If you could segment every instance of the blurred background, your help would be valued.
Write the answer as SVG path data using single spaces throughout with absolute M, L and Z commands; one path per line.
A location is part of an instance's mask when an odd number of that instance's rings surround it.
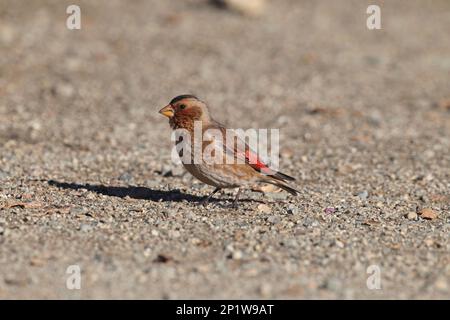
M 258 116 L 258 126 L 265 127 L 282 115 L 299 119 L 304 109 L 324 108 L 336 113 L 343 109 L 362 113 L 364 117 L 376 118 L 402 135 L 404 130 L 416 131 L 404 124 L 424 108 L 427 100 L 431 104 L 448 98 L 449 70 L 449 42 L 446 35 L 449 12 L 449 1 L 379 1 L 382 11 L 382 30 L 368 30 L 366 26 L 366 9 L 371 1 L 267 1 L 256 17 L 219 9 L 206 0 L 187 0 L 183 1 L 136 1 L 127 5 L 122 1 L 81 1 L 81 30 L 67 30 L 66 25 L 66 9 L 71 1 L 1 1 L 1 48 L 2 140 L 8 139 L 8 135 L 18 135 L 30 140 L 81 139 L 86 136 L 96 139 L 116 139 L 119 144 L 146 138 L 150 122 L 163 122 L 156 110 L 176 95 L 191 91 L 210 103 L 218 117 L 226 121 L 230 116 L 238 120 L 237 126 L 251 126 L 255 120 L 250 115 Z M 152 134 L 166 136 L 166 126 Z M 399 109 L 399 103 L 410 103 L 407 108 Z M 391 117 L 395 112 L 403 112 L 403 116 Z
M 80 1 L 0 1 L 0 197 L 0 227 L 10 232 L 0 232 L 0 297 L 79 297 L 58 286 L 52 281 L 52 273 L 64 278 L 65 266 L 80 260 L 90 271 L 87 282 L 95 289 L 81 293 L 80 297 L 226 298 L 259 297 L 267 298 L 448 297 L 448 228 L 450 164 L 450 1 L 445 0 L 335 1 L 308 0 L 226 1 L 188 0 Z M 211 191 L 205 186 L 190 187 L 193 182 L 170 163 L 170 133 L 168 123 L 157 111 L 177 94 L 192 93 L 207 102 L 218 120 L 234 128 L 281 128 L 281 169 L 298 177 L 305 195 L 293 203 L 297 217 L 286 219 L 299 227 L 280 226 L 256 249 L 244 239 L 255 239 L 259 220 L 237 214 L 251 225 L 240 243 L 231 236 L 239 226 L 220 220 L 223 235 L 187 219 L 185 215 L 198 209 L 188 202 L 193 199 L 175 197 L 177 204 L 158 201 L 171 190 L 201 197 Z M 365 289 L 366 263 L 375 257 L 386 259 L 386 290 L 376 294 Z M 425 206 L 435 208 L 441 219 L 423 224 L 398 238 L 406 220 L 404 216 Z M 140 194 L 104 189 L 90 190 L 88 184 L 108 186 L 139 186 L 159 191 L 158 197 L 139 203 Z M 263 257 L 250 267 L 226 260 L 229 241 L 237 241 L 233 250 L 240 247 L 244 257 Z M 326 218 L 311 236 L 309 219 L 321 219 L 324 208 L 334 206 L 349 218 L 337 221 Z M 371 4 L 380 5 L 382 30 L 368 30 L 366 8 Z M 81 30 L 68 30 L 66 8 L 73 3 L 81 8 Z M 147 269 L 163 250 L 184 265 Z M 167 222 L 170 232 L 157 229 L 163 210 L 179 212 Z M 98 219 L 106 220 L 112 211 L 117 215 L 107 228 L 92 234 L 89 227 L 96 228 Z M 141 209 L 142 219 L 155 219 L 144 223 L 130 214 L 128 200 Z M 216 239 L 208 245 L 189 244 L 194 234 Z M 80 187 L 57 188 L 38 181 L 78 183 Z M 39 202 L 42 207 L 12 206 L 12 201 Z M 378 221 L 380 227 L 359 227 L 357 221 Z M 347 226 L 352 231 L 340 233 L 335 224 Z M 274 212 L 286 212 L 286 207 L 274 205 Z M 400 242 L 402 248 L 390 248 Z M 242 210 L 251 210 L 249 203 Z

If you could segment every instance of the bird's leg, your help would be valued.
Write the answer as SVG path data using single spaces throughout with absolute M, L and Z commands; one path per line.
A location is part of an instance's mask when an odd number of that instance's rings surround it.
M 221 190 L 222 189 L 217 187 L 213 192 L 200 202 L 202 203 L 200 204 L 206 205 L 214 194 Z
M 237 203 L 241 192 L 243 190 L 240 188 L 238 188 L 238 190 L 232 205 L 232 207 L 236 208 L 237 207 Z

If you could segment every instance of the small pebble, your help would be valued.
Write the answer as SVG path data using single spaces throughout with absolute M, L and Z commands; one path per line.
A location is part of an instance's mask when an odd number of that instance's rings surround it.
M 437 218 L 438 216 L 438 214 L 433 210 L 429 208 L 423 208 L 419 213 L 420 216 L 424 219 L 433 220 Z
M 87 211 L 87 209 L 83 207 L 74 207 L 70 209 L 70 214 L 73 215 L 82 215 L 86 213 Z
M 340 248 L 344 248 L 345 244 L 344 246 L 344 243 L 338 240 L 336 240 L 335 243 L 336 246 Z
M 83 232 L 89 232 L 93 230 L 93 226 L 89 224 L 81 224 L 80 229 Z
M 125 183 L 129 183 L 132 182 L 133 178 L 133 177 L 130 173 L 126 172 L 127 173 L 124 173 L 119 176 L 119 180 L 125 182 Z
M 407 219 L 412 220 L 416 220 L 418 216 L 416 212 L 409 212 L 407 215 Z
M 287 213 L 290 214 L 294 215 L 298 214 L 299 210 L 295 205 L 291 204 L 290 204 L 287 209 Z
M 271 285 L 267 283 L 263 283 L 259 288 L 261 295 L 265 298 L 271 297 L 270 296 L 272 292 L 272 287 Z
M 276 224 L 280 222 L 281 220 L 279 216 L 269 216 L 267 219 L 268 222 L 274 224 Z
M 243 257 L 243 253 L 239 250 L 235 250 L 237 251 L 233 251 L 231 256 L 233 260 L 241 260 Z
M 450 286 L 450 282 L 448 278 L 444 276 L 440 276 L 435 282 L 435 287 L 439 290 L 443 292 L 448 292 Z M 450 108 L 449 109 L 450 111 Z
M 251 16 L 258 16 L 262 14 L 265 10 L 266 5 L 265 0 L 211 0 L 212 4 L 213 3 L 237 12 L 244 15 Z
M 259 212 L 264 213 L 269 213 L 271 212 L 271 208 L 268 205 L 264 204 L 259 204 L 257 208 Z
M 365 200 L 367 199 L 369 195 L 368 191 L 364 190 L 364 191 L 357 193 L 357 195 L 361 200 Z

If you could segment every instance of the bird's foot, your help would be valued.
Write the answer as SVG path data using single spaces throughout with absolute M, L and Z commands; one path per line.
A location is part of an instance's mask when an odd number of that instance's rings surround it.
M 209 203 L 210 197 L 206 196 L 203 200 L 200 201 L 200 205 L 204 206 L 202 207 L 207 207 L 207 206 Z
M 241 190 L 243 189 L 239 188 L 234 200 L 231 207 L 234 209 L 237 209 L 238 207 L 238 200 L 241 193 Z
M 220 188 L 216 188 L 212 193 L 204 198 L 204 199 L 199 203 L 205 207 L 208 205 L 209 201 L 213 195 L 219 191 L 220 191 Z

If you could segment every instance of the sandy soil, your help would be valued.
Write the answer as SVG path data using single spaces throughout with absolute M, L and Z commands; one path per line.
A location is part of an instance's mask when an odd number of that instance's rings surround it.
M 67 1 L 6 1 L 0 2 L 0 298 L 251 298 L 438 299 L 450 297 L 450 60 L 450 1 L 382 1 L 382 30 L 369 31 L 366 27 L 368 1 L 270 1 L 263 17 L 248 17 L 213 7 L 203 1 L 81 1 L 82 30 L 68 30 L 65 25 Z M 238 210 L 231 209 L 232 189 L 217 197 L 206 209 L 197 203 L 213 189 L 196 181 L 172 163 L 169 123 L 156 112 L 175 95 L 192 92 L 208 102 L 216 118 L 234 128 L 280 128 L 283 171 L 298 178 L 296 186 L 302 193 L 296 197 L 280 193 L 262 195 L 251 191 L 246 192 Z M 81 290 L 68 290 L 66 284 L 68 266 L 77 264 L 81 269 Z M 380 269 L 381 289 L 373 291 L 366 286 L 369 265 Z M 270 209 L 258 210 L 263 201 Z

